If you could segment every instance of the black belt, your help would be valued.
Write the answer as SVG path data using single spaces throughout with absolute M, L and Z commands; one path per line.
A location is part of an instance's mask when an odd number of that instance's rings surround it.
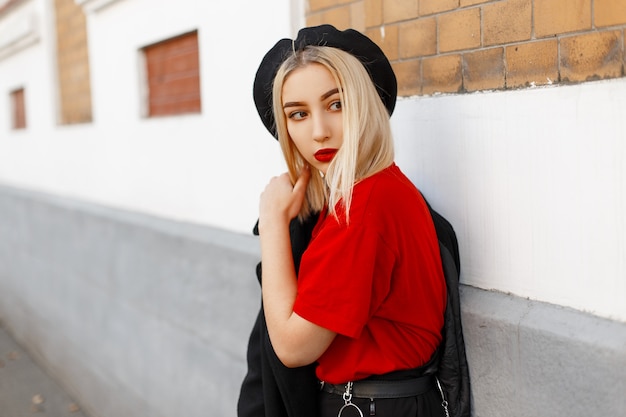
M 353 397 L 374 399 L 377 398 L 398 398 L 411 397 L 424 394 L 435 387 L 435 378 L 431 375 L 416 378 L 403 380 L 362 380 L 353 382 L 351 393 Z M 331 384 L 321 381 L 321 390 L 333 394 L 341 395 L 346 394 L 347 384 Z

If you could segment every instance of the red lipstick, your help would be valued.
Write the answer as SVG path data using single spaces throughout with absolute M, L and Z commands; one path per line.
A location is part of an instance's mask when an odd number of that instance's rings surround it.
M 329 148 L 325 148 L 317 151 L 314 155 L 315 159 L 319 161 L 320 162 L 330 162 L 334 157 L 338 150 L 339 149 Z

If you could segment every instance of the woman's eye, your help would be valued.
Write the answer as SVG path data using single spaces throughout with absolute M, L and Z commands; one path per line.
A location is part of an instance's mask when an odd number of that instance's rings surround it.
M 306 117 L 306 112 L 302 111 L 295 111 L 291 113 L 290 113 L 288 117 L 293 120 L 300 120 Z
M 342 106 L 341 101 L 335 101 L 330 104 L 330 109 L 333 110 L 341 110 L 342 108 Z

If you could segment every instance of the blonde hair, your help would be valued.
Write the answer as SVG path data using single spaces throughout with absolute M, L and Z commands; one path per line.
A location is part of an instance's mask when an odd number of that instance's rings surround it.
M 321 46 L 309 46 L 291 55 L 283 62 L 274 79 L 273 90 L 273 108 L 278 138 L 292 182 L 296 180 L 300 172 L 307 163 L 298 150 L 288 134 L 286 118 L 282 106 L 282 87 L 288 75 L 295 70 L 314 63 L 320 64 L 327 68 L 338 85 L 342 107 L 343 129 L 343 144 L 330 164 L 324 177 L 316 174 L 315 169 L 311 167 L 312 173 L 304 204 L 298 217 L 303 218 L 313 212 L 319 212 L 327 202 L 329 212 L 337 217 L 336 209 L 340 202 L 345 212 L 345 218 L 348 223 L 354 184 L 388 167 L 394 160 L 393 140 L 389 120 L 389 114 L 380 97 L 366 69 L 356 57 L 340 49 Z

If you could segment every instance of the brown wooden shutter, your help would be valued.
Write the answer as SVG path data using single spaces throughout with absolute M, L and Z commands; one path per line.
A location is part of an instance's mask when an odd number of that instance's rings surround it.
M 148 116 L 159 116 L 189 113 L 199 113 L 201 110 L 200 79 L 197 30 L 144 48 L 148 89 Z
M 26 113 L 25 106 L 24 89 L 20 88 L 10 93 L 11 96 L 13 117 L 13 129 L 22 129 L 26 128 Z

